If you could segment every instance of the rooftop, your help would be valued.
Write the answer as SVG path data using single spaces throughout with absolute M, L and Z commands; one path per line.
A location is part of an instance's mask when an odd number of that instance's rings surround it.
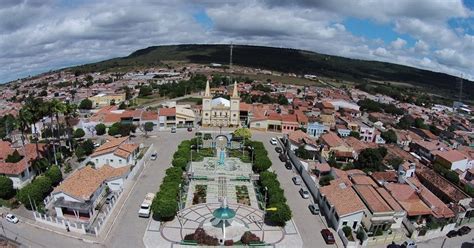
M 330 185 L 325 186 L 320 188 L 320 192 L 325 195 L 329 203 L 335 207 L 336 211 L 340 217 L 362 211 L 364 211 L 366 208 L 364 204 L 358 196 L 352 187 L 345 184 L 344 180 L 336 179 L 331 181 Z

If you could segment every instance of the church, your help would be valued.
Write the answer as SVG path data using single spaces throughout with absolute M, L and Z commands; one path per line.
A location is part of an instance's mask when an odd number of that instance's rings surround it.
M 220 97 L 213 99 L 210 92 L 210 87 L 208 80 L 206 84 L 205 94 L 202 101 L 202 126 L 207 127 L 240 127 L 240 98 L 238 94 L 237 82 L 234 83 L 233 93 L 230 100 Z

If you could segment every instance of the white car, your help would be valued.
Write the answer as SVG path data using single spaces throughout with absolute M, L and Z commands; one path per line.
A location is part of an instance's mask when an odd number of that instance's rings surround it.
M 271 144 L 273 145 L 277 145 L 277 139 L 275 138 L 271 138 L 270 141 Z
M 13 223 L 15 224 L 19 222 L 19 219 L 15 216 L 12 214 L 7 214 L 6 217 L 5 217 L 8 222 Z
M 157 158 L 157 152 L 155 152 L 151 154 L 150 159 L 152 160 L 156 160 Z
M 299 191 L 299 192 L 302 197 L 302 198 L 307 199 L 309 198 L 309 193 L 307 189 L 301 188 Z

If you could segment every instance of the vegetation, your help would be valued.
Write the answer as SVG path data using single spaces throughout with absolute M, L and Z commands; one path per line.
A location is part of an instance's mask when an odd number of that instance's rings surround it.
M 145 135 L 149 134 L 147 133 L 153 131 L 154 124 L 152 123 L 154 122 L 146 122 L 144 125 L 144 127 Z
M 352 231 L 351 227 L 348 226 L 344 226 L 342 229 L 343 232 L 345 236 L 349 241 L 353 241 L 354 239 L 352 235 Z
M 81 128 L 79 128 L 75 130 L 73 136 L 75 138 L 81 138 L 85 136 L 85 131 Z
M 9 199 L 13 196 L 15 195 L 15 190 L 13 187 L 13 181 L 9 178 L 5 176 L 0 176 L 0 198 L 3 199 Z
M 20 155 L 18 151 L 18 150 L 15 149 L 12 154 L 7 155 L 7 159 L 6 157 L 5 162 L 10 163 L 16 163 L 22 160 L 24 156 Z
M 402 109 L 398 108 L 393 104 L 386 104 L 378 102 L 369 99 L 365 99 L 357 102 L 357 103 L 362 111 L 371 112 L 382 112 L 382 111 L 389 114 L 398 115 L 402 115 L 406 112 Z
M 295 155 L 300 158 L 305 159 L 312 159 L 313 157 L 313 156 L 309 151 L 304 148 L 304 145 L 303 145 L 299 147 L 295 150 Z
M 391 129 L 387 131 L 381 133 L 381 137 L 387 142 L 385 143 L 397 143 L 397 136 L 394 130 Z
M 265 199 L 267 203 L 267 208 L 276 208 L 276 211 L 267 211 L 265 216 L 268 221 L 273 224 L 281 226 L 284 226 L 287 221 L 291 219 L 292 215 L 291 211 L 286 202 L 287 201 L 284 195 L 284 190 L 280 187 L 280 183 L 278 182 L 276 174 L 268 171 L 260 172 L 260 183 L 263 188 L 268 190 L 267 195 L 269 199 Z
M 334 177 L 331 175 L 324 175 L 326 176 L 322 176 L 319 180 L 319 185 L 322 186 L 326 186 L 330 184 L 330 181 L 334 180 Z
M 358 139 L 362 138 L 360 137 L 360 133 L 356 131 L 351 131 L 349 135 L 349 136 L 353 137 L 357 139 Z
M 59 184 L 62 180 L 62 175 L 61 171 L 59 167 L 54 165 L 55 166 L 51 166 L 45 173 L 46 174 L 44 175 L 50 179 L 53 186 L 55 186 Z
M 453 83 L 457 82 L 458 78 L 450 75 L 390 63 L 352 59 L 315 53 L 301 50 L 255 46 L 234 45 L 233 63 L 238 65 L 272 70 L 303 75 L 309 73 L 339 80 L 344 80 L 364 83 L 368 80 L 402 82 L 422 86 L 431 91 L 444 91 L 446 95 L 456 96 L 457 92 L 456 87 L 451 87 Z M 126 57 L 113 59 L 105 61 L 72 68 L 76 72 L 80 73 L 97 72 L 116 69 L 130 69 L 139 66 L 149 67 L 163 65 L 164 61 L 186 61 L 203 64 L 216 63 L 227 64 L 229 45 L 170 45 L 168 46 L 156 46 L 138 50 Z M 466 87 L 465 92 L 468 99 L 472 99 L 474 94 L 474 87 Z
M 250 129 L 246 128 L 239 128 L 235 130 L 233 134 L 234 134 L 234 136 L 246 139 L 247 140 L 249 140 L 250 139 L 252 135 L 250 131 Z
M 136 126 L 130 123 L 126 123 L 116 122 L 110 128 L 109 126 L 108 133 L 109 135 L 113 136 L 117 135 L 126 136 L 130 135 L 130 133 L 135 133 L 136 129 Z
M 219 240 L 216 238 L 206 233 L 204 229 L 199 227 L 193 233 L 185 235 L 184 240 L 185 241 L 193 241 L 197 243 L 198 245 L 213 246 L 218 246 L 219 244 Z
M 29 184 L 24 187 L 17 192 L 17 199 L 23 204 L 24 204 L 27 209 L 35 209 L 44 205 L 43 200 L 52 190 L 52 184 L 51 179 L 45 176 L 39 176 Z
M 382 162 L 384 158 L 387 154 L 387 150 L 383 147 L 378 147 L 380 148 L 368 148 L 361 151 L 355 164 L 356 168 L 368 171 L 376 171 L 383 170 Z
M 93 102 L 90 100 L 86 98 L 87 99 L 82 100 L 79 105 L 78 108 L 81 109 L 92 109 L 93 107 Z
M 95 127 L 96 135 L 104 135 L 106 132 L 106 128 L 105 124 L 101 123 L 97 124 Z

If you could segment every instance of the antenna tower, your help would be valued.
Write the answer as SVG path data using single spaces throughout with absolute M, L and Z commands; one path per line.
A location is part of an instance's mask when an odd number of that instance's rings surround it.
M 232 63 L 233 49 L 233 44 L 231 41 L 230 48 L 230 56 L 229 69 L 232 69 Z

